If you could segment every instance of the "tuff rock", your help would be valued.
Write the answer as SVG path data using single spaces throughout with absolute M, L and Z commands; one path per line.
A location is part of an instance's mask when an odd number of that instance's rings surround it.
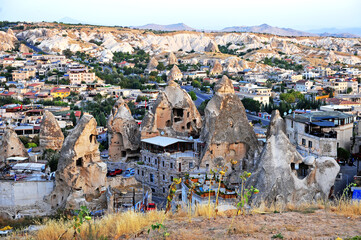
M 222 74 L 223 70 L 223 68 L 221 64 L 220 64 L 218 60 L 217 59 L 214 63 L 214 64 L 210 72 L 210 75 L 218 75 Z
M 219 52 L 218 46 L 214 41 L 210 41 L 208 45 L 205 47 L 204 51 L 207 52 Z
M 40 127 L 39 141 L 41 149 L 47 149 L 60 150 L 62 147 L 64 139 L 64 136 L 60 127 L 57 121 L 52 113 L 48 111 L 45 111 L 43 117 Z
M 264 200 L 267 204 L 278 203 L 282 204 L 289 203 L 296 203 L 309 202 L 328 197 L 340 168 L 336 161 L 332 158 L 326 157 L 317 158 L 309 157 L 303 158 L 297 151 L 295 147 L 290 142 L 286 134 L 285 124 L 277 109 L 272 114 L 271 121 L 268 130 L 266 143 L 264 148 L 250 178 L 247 183 L 248 187 L 253 186 L 259 190 L 259 194 L 253 196 L 253 202 L 258 204 Z
M 171 80 L 168 84 L 164 91 L 159 93 L 157 98 L 151 110 L 146 113 L 141 125 L 141 138 L 143 139 L 162 135 L 163 136 L 173 137 L 180 136 L 192 136 L 196 137 L 199 136 L 202 125 L 201 117 L 194 103 L 189 95 L 185 90 L 181 89 L 178 84 Z
M 251 125 L 249 124 L 244 107 L 239 97 L 235 94 L 233 84 L 229 78 L 224 75 L 214 88 L 215 94 L 208 103 L 205 109 L 205 114 L 204 125 L 201 134 L 201 140 L 206 144 L 201 154 L 201 166 L 206 167 L 213 168 L 217 166 L 227 166 L 229 170 L 227 177 L 227 181 L 235 183 L 239 180 L 237 173 L 242 169 L 250 169 L 253 165 L 253 160 L 259 151 L 258 141 Z M 237 161 L 237 164 L 231 164 L 231 161 Z
M 176 65 L 178 64 L 178 60 L 173 52 L 170 52 L 167 60 L 168 61 L 168 65 Z
M 174 65 L 169 73 L 167 77 L 168 81 L 173 80 L 181 81 L 183 77 L 183 75 L 181 71 L 180 70 L 177 65 Z
M 109 148 L 109 155 L 111 161 L 117 161 L 121 160 L 124 162 L 131 158 L 137 157 L 139 156 L 140 138 L 140 134 L 139 127 L 137 123 L 134 119 L 128 106 L 121 97 L 116 101 L 114 106 L 108 119 L 108 126 Z
M 52 205 L 53 209 L 63 208 L 72 209 L 78 209 L 84 205 L 93 210 L 106 208 L 106 199 L 104 193 L 106 189 L 106 181 L 107 165 L 100 160 L 100 154 L 98 148 L 98 143 L 96 139 L 97 133 L 96 127 L 97 125 L 96 120 L 90 115 L 84 115 L 73 130 L 66 138 L 60 153 L 60 157 L 56 174 L 55 183 L 55 187 L 52 193 L 48 196 L 47 201 Z
M 0 147 L 0 162 L 4 162 L 7 158 L 12 157 L 29 157 L 29 156 L 26 149 L 24 145 L 18 137 L 18 136 L 14 130 L 9 128 L 6 128 L 3 135 Z

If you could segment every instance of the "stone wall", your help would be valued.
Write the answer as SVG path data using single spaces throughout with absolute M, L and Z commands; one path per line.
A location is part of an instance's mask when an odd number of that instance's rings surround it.
M 48 195 L 52 192 L 54 185 L 54 181 L 22 182 L 18 182 L 2 181 L 0 184 L 0 207 L 10 207 L 19 206 L 17 207 L 33 205 L 38 201 L 42 201 L 44 197 Z

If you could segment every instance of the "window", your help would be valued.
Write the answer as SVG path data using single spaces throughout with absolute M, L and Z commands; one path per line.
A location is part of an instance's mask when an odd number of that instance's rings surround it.
M 163 186 L 163 193 L 165 193 L 165 188 Z
M 152 189 L 152 193 L 155 193 L 155 189 L 154 188 L 150 188 Z
M 163 180 L 165 180 L 165 175 L 163 173 Z
M 83 160 L 84 159 L 80 158 L 76 160 L 76 166 L 80 166 L 80 168 L 83 164 Z
M 156 166 L 158 162 L 157 163 L 157 159 L 154 160 L 155 164 Z
M 170 163 L 170 168 L 173 168 L 173 163 Z
M 312 141 L 309 141 L 308 143 L 308 147 L 311 148 L 312 148 Z
M 154 182 L 154 175 L 152 174 L 150 174 L 150 182 Z
M 142 176 L 144 176 L 144 171 L 142 171 Z
M 189 162 L 189 168 L 193 168 L 193 162 Z
M 173 182 L 173 176 L 170 177 L 171 182 Z
M 139 171 L 140 172 L 138 168 L 137 173 L 137 175 L 139 175 Z
M 165 165 L 164 161 L 162 161 L 162 167 L 166 166 Z
M 302 139 L 302 145 L 306 146 L 304 145 L 306 145 L 306 140 L 304 139 Z
M 295 127 L 294 126 L 294 123 L 291 119 L 291 128 Z

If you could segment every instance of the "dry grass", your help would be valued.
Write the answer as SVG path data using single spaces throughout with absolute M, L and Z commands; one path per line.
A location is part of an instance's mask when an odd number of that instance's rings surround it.
M 130 212 L 105 215 L 102 219 L 97 219 L 86 222 L 81 226 L 81 230 L 78 235 L 78 239 L 104 239 L 133 238 L 139 235 L 145 234 L 152 224 L 162 222 L 164 215 L 164 211 L 152 211 L 146 214 Z M 251 215 L 236 218 L 236 221 L 228 233 L 232 235 L 247 234 L 256 234 L 262 232 L 261 225 L 252 223 L 252 219 L 257 219 L 268 218 L 268 216 L 260 216 L 260 214 L 265 214 L 295 212 L 308 215 L 321 210 L 325 212 L 350 217 L 361 217 L 361 203 L 348 200 L 339 201 L 337 200 L 333 202 L 319 202 L 311 204 L 287 205 L 282 205 L 278 204 L 268 205 L 264 203 L 252 210 Z M 50 240 L 57 239 L 64 233 L 62 239 L 73 239 L 74 232 L 71 220 L 46 220 L 43 228 L 36 232 L 32 239 Z M 215 204 L 202 204 L 194 207 L 192 211 L 192 218 L 196 224 L 200 224 L 200 222 L 205 221 L 218 222 L 231 221 L 235 213 L 234 209 L 216 214 L 220 217 L 216 217 Z M 189 220 L 188 212 L 186 207 L 182 207 L 175 212 L 168 213 L 164 225 L 177 223 L 183 225 L 187 225 Z M 298 228 L 289 223 L 283 223 L 283 229 L 289 232 L 297 232 Z M 229 225 L 229 222 L 224 224 L 225 232 Z M 239 220 L 246 222 L 248 224 L 240 224 Z M 14 238 L 18 237 L 20 233 L 15 233 Z
M 81 226 L 81 230 L 78 235 L 80 239 L 91 239 L 112 238 L 116 239 L 122 236 L 129 237 L 129 235 L 134 234 L 151 225 L 157 222 L 160 222 L 164 214 L 164 211 L 152 211 L 146 214 L 132 212 L 132 210 L 124 213 L 106 215 L 106 216 L 98 220 L 93 220 L 86 222 Z M 71 227 L 71 221 L 57 221 L 49 220 L 45 225 L 45 227 L 37 232 L 35 238 L 41 240 L 52 240 L 57 239 L 65 232 L 66 232 L 61 239 L 73 239 L 73 235 L 74 231 Z

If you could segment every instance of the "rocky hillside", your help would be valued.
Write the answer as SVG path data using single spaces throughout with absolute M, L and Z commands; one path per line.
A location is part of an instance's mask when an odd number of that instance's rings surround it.
M 170 33 L 156 34 L 150 31 L 138 30 L 126 28 L 119 28 L 55 24 L 47 23 L 46 29 L 40 24 L 32 29 L 16 32 L 17 37 L 23 39 L 47 52 L 59 53 L 66 49 L 73 51 L 84 51 L 102 60 L 111 60 L 114 52 L 118 51 L 131 53 L 137 48 L 142 49 L 148 52 L 152 55 L 157 55 L 170 52 L 178 52 L 177 56 L 186 57 L 192 52 L 197 53 L 196 57 L 202 55 L 208 45 L 213 42 L 226 48 L 222 52 L 240 56 L 251 61 L 257 62 L 267 57 L 280 57 L 291 56 L 296 63 L 313 64 L 309 59 L 321 59 L 316 63 L 324 65 L 338 61 L 342 63 L 353 65 L 361 63 L 361 38 L 307 37 L 284 37 L 267 34 L 251 33 L 207 33 L 180 31 Z M 9 43 L 8 47 L 12 47 Z

